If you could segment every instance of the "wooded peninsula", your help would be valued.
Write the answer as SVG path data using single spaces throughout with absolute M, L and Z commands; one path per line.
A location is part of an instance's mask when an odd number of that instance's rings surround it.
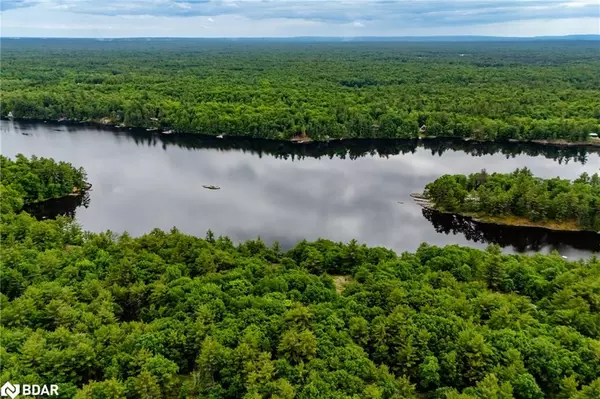
M 439 211 L 474 217 L 478 220 L 487 222 L 520 226 L 530 226 L 543 227 L 558 230 L 584 230 L 600 232 L 600 177 L 597 173 L 589 176 L 586 172 L 573 181 L 558 178 L 548 179 L 535 178 L 526 167 L 507 174 L 496 173 L 488 174 L 485 170 L 469 175 L 445 175 L 426 185 L 423 195 L 431 203 L 432 208 Z
M 18 157 L 13 161 L 2 158 L 2 193 L 0 288 L 2 380 L 59 384 L 61 398 L 93 399 L 100 398 L 357 398 L 539 399 L 548 398 L 595 399 L 600 396 L 600 263 L 598 258 L 569 262 L 557 254 L 528 256 L 502 254 L 496 245 L 483 250 L 454 246 L 440 248 L 424 244 L 414 253 L 397 254 L 384 248 L 370 248 L 353 241 L 345 244 L 324 240 L 300 242 L 288 252 L 257 239 L 238 244 L 209 232 L 203 238 L 157 229 L 138 238 L 125 234 L 84 232 L 72 218 L 38 221 L 20 209 L 27 202 L 67 194 L 84 179 L 85 171 L 51 159 Z M 498 182 L 532 178 L 526 170 L 506 176 L 490 175 L 485 181 Z M 597 186 L 587 181 L 573 184 L 576 190 Z M 566 186 L 562 180 L 541 183 Z
M 10 39 L 2 38 L 2 92 L 0 96 L 1 116 L 24 119 L 97 122 L 114 126 L 144 128 L 149 130 L 257 137 L 282 140 L 310 141 L 343 138 L 392 138 L 455 137 L 490 141 L 503 140 L 600 144 L 598 139 L 600 111 L 600 63 L 597 41 L 546 41 L 543 46 L 536 42 L 470 42 L 448 43 L 372 42 L 314 42 L 263 40 L 141 39 L 105 40 L 79 39 Z
M 88 186 L 86 171 L 82 168 L 76 168 L 71 164 L 63 161 L 57 162 L 50 158 L 39 158 L 35 156 L 28 158 L 19 153 L 14 161 L 0 154 L 0 180 L 3 189 L 2 194 L 3 207 L 7 206 L 11 211 L 19 210 L 25 204 L 29 204 L 73 194 L 78 194 Z

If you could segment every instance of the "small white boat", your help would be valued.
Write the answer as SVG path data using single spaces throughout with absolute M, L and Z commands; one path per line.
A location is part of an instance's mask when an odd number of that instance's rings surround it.
M 170 134 L 174 133 L 173 130 L 169 130 L 165 131 L 162 131 L 162 134 Z
M 220 135 L 215 136 L 220 139 L 222 139 L 224 137 L 222 134 Z

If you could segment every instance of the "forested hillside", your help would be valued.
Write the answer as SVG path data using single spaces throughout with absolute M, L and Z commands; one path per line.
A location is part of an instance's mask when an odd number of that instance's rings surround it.
M 57 120 L 91 121 L 133 127 L 172 129 L 176 131 L 284 139 L 303 134 L 312 139 L 341 138 L 416 138 L 422 126 L 425 136 L 447 136 L 483 139 L 552 140 L 586 141 L 591 132 L 599 132 L 600 105 L 599 44 L 595 41 L 455 43 L 359 42 L 282 42 L 263 40 L 63 40 L 2 39 L 2 116 Z
M 71 219 L 37 221 L 27 214 L 3 208 L 1 221 L 1 313 L 0 348 L 2 381 L 59 384 L 61 398 L 424 398 L 555 398 L 596 399 L 600 394 L 600 263 L 597 258 L 573 262 L 556 255 L 502 255 L 496 246 L 484 251 L 454 246 L 439 248 L 423 244 L 416 253 L 397 254 L 384 248 L 368 248 L 355 242 L 344 244 L 324 240 L 301 242 L 287 253 L 258 239 L 237 244 L 208 232 L 205 238 L 155 230 L 143 236 L 86 233 Z M 19 195 L 18 189 L 9 191 L 10 197 Z
M 598 174 L 589 176 L 586 172 L 572 182 L 561 178 L 543 179 L 534 177 L 529 169 L 523 168 L 508 174 L 495 173 L 489 174 L 484 170 L 470 175 L 445 175 L 426 185 L 424 194 L 433 204 L 435 208 L 444 211 L 462 214 L 473 214 L 479 217 L 496 217 L 500 220 L 504 219 L 510 223 L 517 223 L 511 217 L 521 218 L 552 227 L 570 229 L 574 228 L 600 232 L 600 178 Z

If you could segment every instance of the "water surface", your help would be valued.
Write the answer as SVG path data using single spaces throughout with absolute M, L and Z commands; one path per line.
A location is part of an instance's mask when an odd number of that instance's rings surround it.
M 397 142 L 393 141 L 341 142 L 308 145 L 228 138 L 220 139 L 112 130 L 95 127 L 21 123 L 1 121 L 2 155 L 13 156 L 18 153 L 50 157 L 84 167 L 93 186 L 88 199 L 70 206 L 82 205 L 72 212 L 85 229 L 96 232 L 109 230 L 140 235 L 156 227 L 167 229 L 175 226 L 184 233 L 203 235 L 209 228 L 217 235 L 226 235 L 236 241 L 260 237 L 269 244 L 277 239 L 285 249 L 302 239 L 313 240 L 320 237 L 341 241 L 356 239 L 369 245 L 413 251 L 423 242 L 438 245 L 457 244 L 483 248 L 490 242 L 499 242 L 507 251 L 546 252 L 555 249 L 569 257 L 587 256 L 600 248 L 599 235 L 571 235 L 562 233 L 528 232 L 524 229 L 504 230 L 478 226 L 465 227 L 464 222 L 425 215 L 408 195 L 422 190 L 425 184 L 446 173 L 471 173 L 485 168 L 489 172 L 509 172 L 524 165 L 541 177 L 575 178 L 583 172 L 594 173 L 599 171 L 600 155 L 595 151 L 512 144 L 508 145 L 449 142 Z M 213 184 L 220 186 L 221 190 L 211 191 L 201 186 Z

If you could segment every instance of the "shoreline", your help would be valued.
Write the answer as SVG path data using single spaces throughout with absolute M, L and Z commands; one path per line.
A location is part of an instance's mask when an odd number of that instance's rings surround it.
M 563 223 L 563 227 L 557 227 L 544 223 L 534 222 L 528 219 L 514 216 L 506 217 L 487 216 L 483 215 L 469 213 L 451 212 L 436 208 L 434 204 L 420 193 L 414 193 L 410 195 L 416 203 L 423 208 L 426 209 L 443 214 L 462 217 L 481 224 L 525 228 L 534 228 L 557 232 L 571 232 L 576 233 L 578 232 L 593 233 L 600 235 L 600 232 L 573 227 L 570 222 Z M 558 224 L 561 222 L 555 222 Z
M 86 182 L 86 186 L 84 188 L 80 188 L 74 187 L 72 192 L 67 194 L 55 197 L 48 198 L 36 201 L 25 203 L 23 207 L 27 206 L 36 205 L 42 204 L 49 201 L 58 200 L 70 197 L 76 197 L 83 196 L 88 191 L 92 188 L 92 184 Z
M 304 140 L 300 140 L 296 137 L 289 139 L 277 139 L 262 137 L 256 137 L 248 135 L 226 135 L 226 137 L 265 140 L 274 141 L 272 142 L 292 143 L 300 146 L 315 143 L 322 143 L 327 144 L 328 142 L 374 140 L 405 141 L 448 140 L 458 140 L 463 142 L 484 143 L 494 143 L 533 144 L 543 146 L 565 148 L 589 148 L 600 149 L 600 139 L 594 139 L 582 142 L 571 142 L 564 139 L 544 140 L 524 140 L 514 139 L 492 140 L 485 140 L 475 138 L 452 136 L 432 136 L 408 138 L 395 138 L 391 137 L 383 138 L 368 138 L 364 137 L 350 138 L 331 138 L 323 140 L 317 140 L 309 137 Z M 10 118 L 2 116 L 0 119 L 18 122 L 62 125 L 67 126 L 76 126 L 80 125 L 98 127 L 115 131 L 121 131 L 144 132 L 167 136 L 174 135 L 199 136 L 219 138 L 223 138 L 223 135 L 219 135 L 207 133 L 181 132 L 167 131 L 170 133 L 163 133 L 159 128 L 128 127 L 122 124 L 116 125 L 99 121 L 55 120 L 47 120 L 31 118 Z

